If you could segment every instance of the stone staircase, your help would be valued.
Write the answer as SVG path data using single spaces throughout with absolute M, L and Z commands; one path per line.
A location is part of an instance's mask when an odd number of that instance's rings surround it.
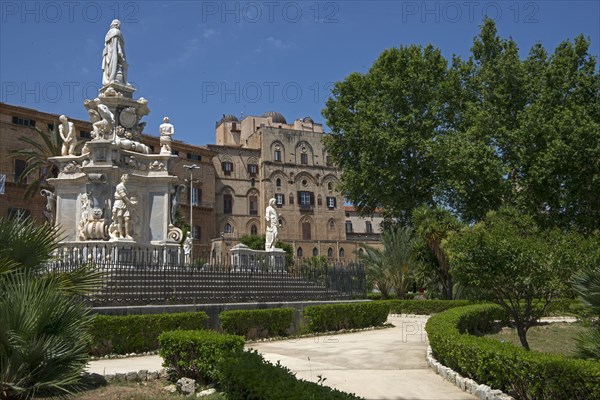
M 94 306 L 109 306 L 163 304 L 196 304 L 250 302 L 319 300 L 337 300 L 350 299 L 349 279 L 341 279 L 337 276 L 299 276 L 280 271 L 240 271 L 206 270 L 192 267 L 166 268 L 165 269 L 131 268 L 108 269 L 104 271 L 104 282 L 97 292 L 86 298 Z

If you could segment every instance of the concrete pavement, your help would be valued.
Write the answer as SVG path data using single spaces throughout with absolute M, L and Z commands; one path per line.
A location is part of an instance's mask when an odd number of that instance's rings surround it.
M 470 400 L 476 398 L 443 379 L 427 367 L 426 362 L 427 337 L 424 329 L 427 317 L 408 317 L 390 316 L 388 322 L 395 324 L 394 328 L 358 332 L 349 334 L 268 342 L 254 343 L 247 346 L 261 352 L 266 359 L 272 362 L 279 362 L 294 372 L 298 378 L 317 382 L 319 377 L 326 378 L 324 384 L 346 392 L 354 393 L 367 399 L 422 400 Z
M 388 322 L 395 324 L 394 328 L 370 330 L 347 334 L 314 337 L 248 344 L 246 347 L 258 350 L 268 360 L 274 363 L 279 361 L 294 372 L 300 378 L 317 382 L 320 377 L 325 378 L 324 384 L 346 392 L 354 393 L 367 399 L 396 400 L 472 400 L 477 398 L 462 391 L 427 368 L 426 361 L 427 338 L 424 329 L 427 318 L 422 316 L 408 317 L 390 316 Z M 156 371 L 162 368 L 162 359 L 157 355 L 116 359 L 104 359 L 93 361 L 88 366 L 88 371 L 105 375 L 143 370 Z

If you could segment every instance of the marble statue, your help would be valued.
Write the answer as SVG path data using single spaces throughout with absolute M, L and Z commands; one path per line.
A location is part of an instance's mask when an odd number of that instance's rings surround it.
M 185 191 L 186 187 L 183 185 L 177 185 L 172 192 L 171 212 L 170 214 L 171 220 L 171 224 L 174 224 L 176 219 L 176 214 L 180 204 L 180 197 L 181 193 Z
M 110 28 L 105 37 L 105 46 L 103 52 L 102 59 L 103 81 L 102 79 L 103 86 L 114 82 L 129 86 L 127 79 L 127 67 L 124 44 L 124 39 L 121 31 L 120 30 L 120 21 L 116 19 L 111 22 Z
M 44 189 L 42 189 L 40 193 L 42 196 L 46 197 L 46 208 L 43 212 L 44 216 L 47 218 L 48 222 L 52 225 L 54 224 L 54 220 L 56 213 L 56 201 L 57 203 L 56 195 L 51 191 Z
M 58 127 L 60 135 L 63 141 L 61 154 L 64 156 L 71 155 L 75 155 L 75 149 L 77 142 L 76 134 L 75 129 L 73 123 L 69 121 L 65 115 L 61 115 L 58 119 L 62 122 Z
M 128 174 L 123 174 L 121 178 L 121 182 L 116 186 L 112 211 L 112 222 L 110 230 L 110 234 L 112 238 L 122 238 L 131 239 L 131 216 L 130 207 L 134 206 L 136 201 L 132 201 L 128 196 L 126 184 L 129 178 Z
M 190 232 L 188 232 L 185 240 L 183 244 L 183 248 L 184 252 L 185 260 L 184 260 L 187 265 L 191 264 L 191 255 L 193 243 L 193 240 Z
M 160 141 L 161 149 L 160 153 L 165 154 L 171 154 L 171 147 L 172 137 L 174 133 L 174 127 L 169 121 L 169 117 L 163 117 L 163 124 L 160 125 Z
M 279 225 L 279 216 L 274 206 L 276 201 L 274 198 L 270 198 L 268 206 L 265 213 L 265 218 L 267 222 L 266 234 L 265 249 L 266 251 L 270 251 L 274 249 L 275 244 L 277 240 Z
M 92 122 L 93 130 L 91 135 L 94 140 L 103 139 L 108 140 L 115 124 L 115 119 L 113 114 L 106 105 L 102 104 L 98 104 L 98 111 L 93 110 L 89 110 L 88 113 Z

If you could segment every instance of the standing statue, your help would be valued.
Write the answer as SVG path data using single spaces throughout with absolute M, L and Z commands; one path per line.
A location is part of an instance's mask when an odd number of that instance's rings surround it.
M 130 207 L 136 204 L 135 202 L 129 199 L 126 184 L 129 178 L 128 174 L 122 174 L 121 181 L 116 187 L 112 212 L 112 223 L 110 229 L 110 234 L 112 238 L 122 238 L 131 239 L 131 229 L 130 222 L 131 218 Z
M 174 126 L 169 123 L 169 118 L 164 116 L 163 120 L 163 124 L 160 125 L 160 141 L 161 149 L 160 153 L 165 154 L 171 154 L 171 147 L 172 137 L 174 133 Z
M 274 246 L 277 241 L 278 232 L 279 224 L 279 216 L 274 206 L 275 206 L 276 201 L 273 197 L 269 201 L 269 205 L 266 209 L 265 214 L 265 218 L 267 222 L 266 234 L 265 249 L 266 251 L 270 251 L 274 249 Z
M 110 28 L 105 37 L 105 46 L 103 52 L 102 66 L 103 74 L 102 84 L 106 85 L 114 82 L 129 86 L 127 79 L 127 67 L 124 44 L 124 39 L 121 31 L 120 30 L 120 21 L 116 19 L 111 22 Z
M 190 265 L 192 260 L 191 259 L 191 255 L 193 243 L 193 240 L 190 232 L 188 232 L 185 240 L 183 244 L 183 247 L 185 262 L 186 265 Z
M 54 225 L 56 210 L 56 201 L 57 203 L 56 195 L 52 192 L 43 188 L 40 193 L 42 196 L 46 197 L 46 210 L 42 212 L 47 219 L 50 225 Z
M 61 123 L 58 128 L 59 129 L 59 133 L 63 141 L 61 154 L 64 156 L 71 155 L 75 155 L 75 149 L 77 142 L 75 130 L 73 123 L 69 121 L 65 115 L 60 115 L 59 119 Z
M 185 185 L 177 185 L 172 191 L 172 196 L 171 211 L 170 215 L 171 219 L 171 224 L 173 225 L 175 224 L 177 211 L 179 207 L 180 203 L 180 196 L 186 189 Z

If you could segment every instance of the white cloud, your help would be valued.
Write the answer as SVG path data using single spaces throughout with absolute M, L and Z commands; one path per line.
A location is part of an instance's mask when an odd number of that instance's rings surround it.
M 218 32 L 211 28 L 206 28 L 204 29 L 203 30 L 203 34 L 202 34 L 205 39 L 206 39 L 216 34 Z

